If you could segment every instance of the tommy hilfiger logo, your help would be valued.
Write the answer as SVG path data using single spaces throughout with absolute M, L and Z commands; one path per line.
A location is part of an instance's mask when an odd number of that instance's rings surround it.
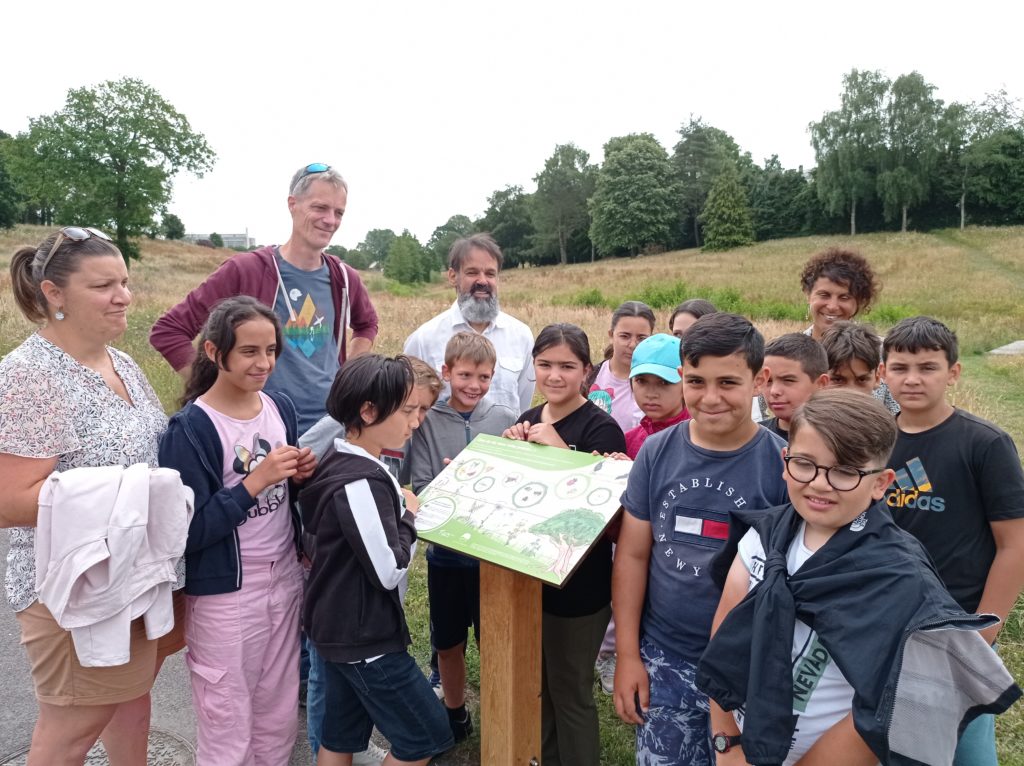
M 906 467 L 895 471 L 896 484 L 886 496 L 886 502 L 889 507 L 895 509 L 908 509 L 929 510 L 941 513 L 945 508 L 945 502 L 944 498 L 932 495 L 933 486 L 920 459 L 916 457 L 907 462 Z

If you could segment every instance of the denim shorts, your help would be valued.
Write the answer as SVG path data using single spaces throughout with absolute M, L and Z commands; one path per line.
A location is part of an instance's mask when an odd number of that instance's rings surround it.
M 325 662 L 326 679 L 325 710 L 320 745 L 328 750 L 340 753 L 354 753 L 366 750 L 374 724 L 389 742 L 395 758 L 405 761 L 415 761 L 434 756 L 453 747 L 454 741 L 446 711 L 412 657 L 405 651 L 386 654 L 371 662 L 343 663 Z

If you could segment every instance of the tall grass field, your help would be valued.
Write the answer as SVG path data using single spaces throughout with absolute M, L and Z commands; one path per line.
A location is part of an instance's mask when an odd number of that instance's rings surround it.
M 501 274 L 500 296 L 503 309 L 529 324 L 535 333 L 551 322 L 573 322 L 587 330 L 596 362 L 606 344 L 610 311 L 623 300 L 639 298 L 655 308 L 663 332 L 672 308 L 687 297 L 706 297 L 723 309 L 748 315 L 768 338 L 807 327 L 806 306 L 799 284 L 800 269 L 810 255 L 832 244 L 856 248 L 869 259 L 884 285 L 878 304 L 863 319 L 883 333 L 899 319 L 918 314 L 934 315 L 954 329 L 960 338 L 964 375 L 952 394 L 953 403 L 1000 425 L 1024 448 L 1024 357 L 991 356 L 989 350 L 1024 337 L 1024 227 L 934 231 L 927 234 L 872 234 L 853 237 L 819 237 L 772 241 L 725 253 L 706 254 L 692 250 L 628 259 L 610 259 L 587 264 L 509 270 Z M 132 265 L 130 276 L 134 299 L 126 335 L 117 343 L 141 365 L 170 414 L 181 392 L 181 381 L 147 342 L 152 322 L 233 253 L 162 241 L 141 241 L 142 259 Z M 399 352 L 409 332 L 450 305 L 455 295 L 439 276 L 430 284 L 410 288 L 395 284 L 376 273 L 362 274 L 381 320 L 375 350 L 389 354 Z M 5 354 L 33 330 L 16 309 L 10 287 L 8 260 L 17 247 L 37 244 L 49 230 L 23 226 L 0 233 L 0 355 Z M 594 685 L 602 713 L 603 764 L 634 764 L 632 729 L 617 720 L 610 700 Z M 416 655 L 424 665 L 429 652 L 425 566 L 420 556 L 414 567 L 406 607 Z M 997 720 L 1000 764 L 1024 766 L 1024 705 L 1019 704 Z M 1000 637 L 1000 652 L 1018 681 L 1024 681 L 1024 610 L 1019 602 Z M 476 735 L 437 763 L 461 765 L 479 763 L 479 739 Z M 478 655 L 469 649 L 469 679 L 474 703 L 479 685 Z

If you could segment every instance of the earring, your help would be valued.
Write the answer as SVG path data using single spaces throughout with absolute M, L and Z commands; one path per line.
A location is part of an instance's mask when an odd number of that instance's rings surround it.
M 810 310 L 809 305 L 805 311 L 805 321 L 809 321 L 811 317 L 810 314 Z
M 54 316 L 55 320 L 62 321 L 66 318 L 61 306 L 55 313 Z

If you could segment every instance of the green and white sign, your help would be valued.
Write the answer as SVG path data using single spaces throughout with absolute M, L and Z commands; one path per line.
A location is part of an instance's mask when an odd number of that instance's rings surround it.
M 418 495 L 421 503 L 416 522 L 419 538 L 457 552 L 531 576 L 561 588 L 615 515 L 633 462 L 605 458 L 575 451 L 480 434 Z

